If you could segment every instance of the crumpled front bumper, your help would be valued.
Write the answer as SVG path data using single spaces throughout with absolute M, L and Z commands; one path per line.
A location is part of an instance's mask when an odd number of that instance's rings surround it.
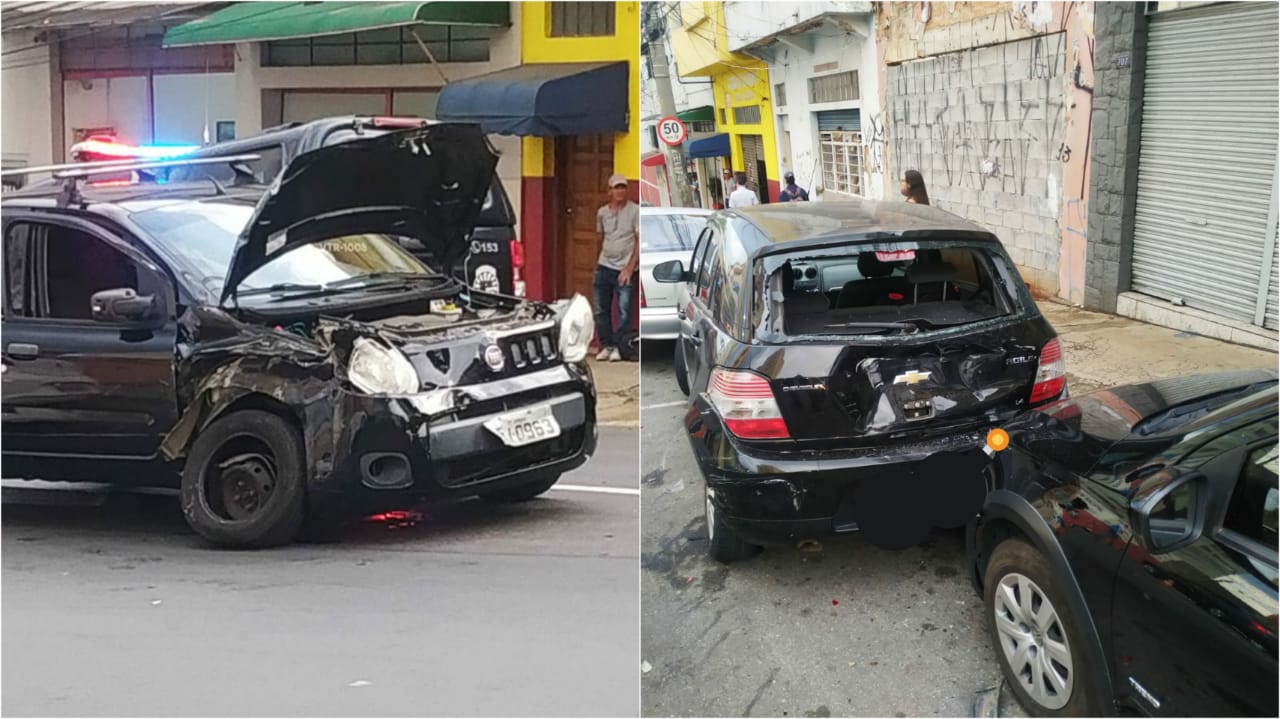
M 378 397 L 344 391 L 333 408 L 333 454 L 330 462 L 320 460 L 309 491 L 314 504 L 349 507 L 363 512 L 402 505 L 407 501 L 462 497 L 534 481 L 581 466 L 595 451 L 597 441 L 596 396 L 589 369 L 585 365 L 561 364 L 539 371 L 485 383 L 439 389 L 413 395 Z M 484 425 L 486 421 L 509 412 L 540 405 L 549 407 L 561 429 L 560 436 L 520 447 L 509 447 Z

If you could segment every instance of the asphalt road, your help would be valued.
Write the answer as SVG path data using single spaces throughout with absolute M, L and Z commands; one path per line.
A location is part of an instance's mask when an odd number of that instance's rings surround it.
M 6 501 L 3 519 L 3 714 L 33 716 L 387 716 L 474 715 L 635 716 L 638 711 L 637 497 L 633 494 L 556 490 L 528 504 L 494 508 L 475 501 L 429 509 L 418 522 L 367 522 L 352 529 L 341 543 L 245 552 L 211 550 L 185 527 L 175 497 L 116 493 L 100 506 L 66 506 L 70 500 L 101 498 L 79 491 L 48 507 Z M 561 485 L 636 488 L 637 447 L 635 430 L 602 429 L 600 451 L 586 466 L 562 478 Z
M 925 545 L 902 551 L 880 550 L 853 534 L 822 541 L 819 546 L 774 548 L 740 564 L 722 565 L 707 558 L 701 479 L 680 423 L 686 407 L 671 370 L 672 343 L 648 343 L 643 349 L 641 415 L 642 539 L 641 543 L 642 651 L 642 713 L 646 716 L 971 716 L 976 692 L 996 685 L 1001 674 L 988 641 L 981 600 L 963 574 L 963 531 L 935 532 Z M 1001 716 L 1025 716 L 1005 688 L 999 708 Z

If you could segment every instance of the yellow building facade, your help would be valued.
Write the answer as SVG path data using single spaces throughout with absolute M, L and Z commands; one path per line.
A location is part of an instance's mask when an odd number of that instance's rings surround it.
M 522 230 L 528 251 L 526 263 L 530 295 L 546 297 L 567 296 L 575 292 L 591 297 L 591 282 L 599 254 L 599 237 L 595 225 L 596 210 L 607 202 L 607 179 L 614 173 L 627 177 L 633 201 L 638 201 L 640 140 L 639 135 L 639 64 L 640 8 L 638 2 L 589 3 L 523 2 L 512 5 L 520 13 L 521 63 L 526 66 L 626 64 L 627 99 L 626 130 L 622 132 L 522 137 Z
M 674 13 L 669 20 L 672 49 L 681 77 L 706 77 L 712 80 L 717 132 L 727 134 L 729 154 L 720 165 L 748 174 L 752 189 L 760 194 L 762 202 L 777 200 L 782 172 L 776 154 L 774 107 L 767 63 L 753 57 L 728 51 L 729 43 L 724 20 L 724 7 L 722 2 L 680 2 L 678 6 L 678 23 Z

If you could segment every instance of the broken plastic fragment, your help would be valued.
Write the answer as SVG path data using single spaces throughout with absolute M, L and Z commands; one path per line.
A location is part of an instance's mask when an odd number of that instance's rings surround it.
M 358 687 L 371 686 L 372 682 L 364 680 L 357 680 L 348 684 L 349 687 Z
M 832 605 L 834 606 L 838 606 L 839 605 L 839 601 L 837 599 L 833 599 L 832 601 Z
M 641 668 L 642 673 L 648 673 L 652 671 L 653 667 L 650 662 L 646 661 L 642 661 Z

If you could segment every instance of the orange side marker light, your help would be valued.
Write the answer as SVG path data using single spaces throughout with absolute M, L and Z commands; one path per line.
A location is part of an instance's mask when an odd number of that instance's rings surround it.
M 1006 431 L 999 428 L 995 428 L 988 433 L 984 450 L 989 456 L 994 457 L 995 453 L 1005 450 L 1009 444 L 1009 437 Z

